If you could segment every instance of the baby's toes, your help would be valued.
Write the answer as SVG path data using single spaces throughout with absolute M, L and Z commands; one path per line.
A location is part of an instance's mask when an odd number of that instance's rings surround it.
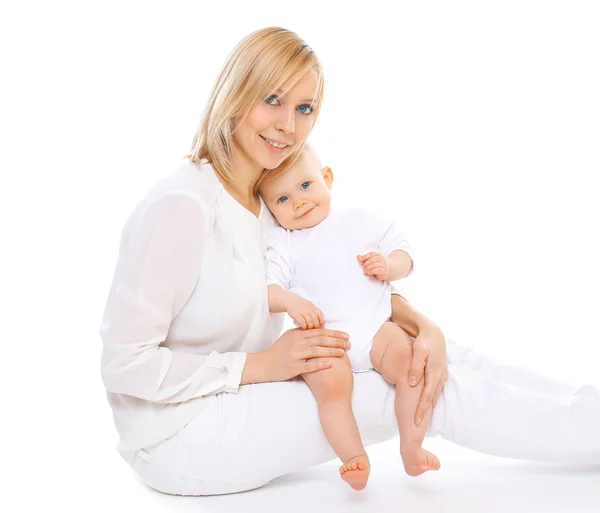
M 439 469 L 441 465 L 439 459 L 433 454 L 427 451 L 425 451 L 426 453 L 426 457 L 428 465 L 428 467 L 432 470 L 439 470 Z

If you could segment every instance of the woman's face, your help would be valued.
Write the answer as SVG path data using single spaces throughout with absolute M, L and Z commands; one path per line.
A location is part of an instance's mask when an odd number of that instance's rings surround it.
M 316 100 L 317 82 L 317 75 L 316 71 L 311 71 L 304 77 L 283 97 L 279 96 L 279 91 L 275 91 L 252 111 L 246 119 L 234 131 L 233 138 L 241 157 L 250 162 L 260 170 L 277 168 L 308 136 L 314 123 L 313 106 Z

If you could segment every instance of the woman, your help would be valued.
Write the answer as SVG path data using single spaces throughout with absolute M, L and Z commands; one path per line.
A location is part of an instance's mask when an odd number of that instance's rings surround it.
M 323 96 L 323 73 L 314 52 L 295 34 L 280 28 L 268 28 L 249 35 L 234 50 L 217 80 L 186 165 L 157 184 L 137 206 L 124 227 L 118 261 L 100 332 L 103 339 L 102 374 L 120 437 L 119 451 L 150 487 L 171 494 L 198 495 L 231 493 L 260 487 L 275 477 L 335 458 L 321 430 L 314 396 L 299 375 L 306 372 L 328 372 L 329 360 L 343 355 L 348 342 L 343 333 L 326 330 L 289 330 L 280 336 L 282 317 L 269 314 L 262 253 L 274 220 L 256 192 L 261 175 L 291 165 L 300 152 L 316 120 Z M 448 366 L 442 332 L 398 295 L 393 296 L 393 318 L 415 341 L 407 337 L 405 358 L 413 358 L 410 374 L 427 381 L 415 418 L 416 423 L 437 400 L 429 431 L 472 449 L 495 455 L 553 461 L 600 462 L 600 393 L 593 387 L 577 390 L 518 369 L 497 364 L 448 342 Z M 374 371 L 354 376 L 353 408 L 365 446 L 397 436 L 393 387 Z

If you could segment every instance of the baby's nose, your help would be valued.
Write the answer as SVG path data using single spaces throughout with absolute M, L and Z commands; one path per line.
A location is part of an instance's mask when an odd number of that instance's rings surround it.
M 294 210 L 298 210 L 297 209 L 302 207 L 303 206 L 307 203 L 307 199 L 305 198 L 301 198 L 303 199 L 296 200 L 296 201 L 294 204 Z

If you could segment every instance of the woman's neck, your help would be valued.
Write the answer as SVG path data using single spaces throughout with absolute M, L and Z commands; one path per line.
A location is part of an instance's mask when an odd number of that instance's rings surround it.
M 248 208 L 257 203 L 257 197 L 253 190 L 264 169 L 253 162 L 244 154 L 239 150 L 233 152 L 230 160 L 231 166 L 231 172 L 233 176 L 233 180 L 224 181 L 222 183 L 226 190 L 239 202 Z

